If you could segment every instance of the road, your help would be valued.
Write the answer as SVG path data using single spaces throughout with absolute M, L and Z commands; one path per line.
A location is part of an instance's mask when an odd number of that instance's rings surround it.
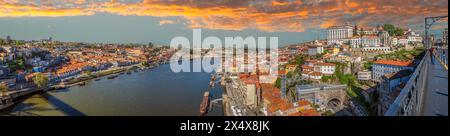
M 443 65 L 441 65 L 434 57 L 432 60 L 428 59 L 428 65 L 429 63 L 428 72 L 428 77 L 426 85 L 424 106 L 423 109 L 422 114 L 425 116 L 448 116 L 448 71 L 444 69 Z M 426 57 L 429 58 L 429 56 Z

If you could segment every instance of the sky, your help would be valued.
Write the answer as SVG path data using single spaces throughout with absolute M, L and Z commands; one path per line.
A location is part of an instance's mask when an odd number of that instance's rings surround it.
M 283 45 L 299 43 L 325 37 L 325 29 L 331 26 L 343 24 L 347 22 L 362 27 L 373 27 L 380 24 L 389 23 L 405 28 L 411 28 L 423 32 L 423 21 L 425 16 L 433 16 L 448 15 L 448 0 L 318 0 L 0 0 L 0 37 L 4 38 L 9 34 L 13 39 L 34 40 L 51 37 L 56 40 L 69 41 L 115 43 L 145 43 L 152 42 L 158 44 L 169 44 L 171 39 L 177 36 L 191 37 L 193 28 L 200 28 L 204 31 L 202 36 L 216 36 L 220 38 L 227 36 L 279 37 L 279 43 Z M 449 27 L 447 22 L 444 27 Z

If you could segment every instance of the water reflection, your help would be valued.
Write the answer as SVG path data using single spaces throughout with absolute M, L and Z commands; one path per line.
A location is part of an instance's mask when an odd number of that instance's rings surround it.
M 116 78 L 111 80 L 104 78 L 97 81 L 92 81 L 84 86 L 78 86 L 63 90 L 36 95 L 19 104 L 15 107 L 14 111 L 28 111 L 42 115 L 67 115 L 80 116 L 87 115 L 102 116 L 104 115 L 131 116 L 195 116 L 199 111 L 199 107 L 204 91 L 208 89 L 211 73 L 173 73 L 170 68 L 170 65 L 161 65 L 160 67 L 145 71 L 134 72 L 131 74 L 123 74 Z M 213 98 L 220 98 L 222 93 L 221 87 L 217 85 L 212 90 Z M 220 103 L 219 106 L 215 106 L 210 115 L 223 115 Z

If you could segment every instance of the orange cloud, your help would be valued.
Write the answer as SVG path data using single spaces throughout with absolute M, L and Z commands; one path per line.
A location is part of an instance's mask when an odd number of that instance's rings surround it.
M 161 20 L 159 23 L 160 26 L 170 24 L 174 24 L 175 22 L 171 20 Z
M 107 13 L 126 16 L 178 17 L 185 21 L 186 27 L 196 28 L 198 27 L 212 29 L 235 30 L 253 29 L 271 32 L 301 32 L 311 28 L 323 28 L 348 22 L 356 23 L 363 26 L 372 25 L 375 23 L 390 23 L 398 25 L 405 25 L 423 22 L 425 16 L 448 15 L 448 0 L 408 0 L 408 2 L 401 0 L 229 0 L 225 1 L 205 0 L 131 0 L 127 2 L 115 0 L 91 1 L 93 0 L 41 0 L 40 4 L 34 0 L 0 0 L 0 17 L 25 17 L 44 16 L 49 17 L 72 16 L 81 16 L 94 15 L 97 13 Z M 159 25 L 174 23 L 166 20 L 162 20 Z

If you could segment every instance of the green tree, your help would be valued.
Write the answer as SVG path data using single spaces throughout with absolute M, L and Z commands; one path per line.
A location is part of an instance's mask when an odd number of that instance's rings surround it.
M 275 85 L 277 88 L 281 88 L 281 78 L 278 77 L 275 83 Z
M 404 33 L 403 29 L 397 28 L 396 28 L 394 32 L 396 36 L 403 36 L 404 34 Z
M 15 40 L 15 45 L 20 46 L 20 45 L 24 45 L 25 43 L 24 42 L 19 40 Z
M 297 101 L 298 95 L 298 94 L 295 87 L 290 87 L 288 90 L 287 94 L 290 98 L 291 102 L 293 102 Z
M 42 73 L 36 73 L 36 75 L 33 80 L 34 82 L 39 88 L 46 87 L 48 83 L 48 77 Z
M 334 115 L 332 111 L 328 110 L 327 111 L 322 114 L 322 115 L 327 116 L 333 116 Z
M 93 75 L 92 74 L 92 72 L 90 71 L 84 71 L 84 75 L 85 74 L 89 76 Z
M 7 84 L 3 82 L 1 83 L 0 84 L 0 92 L 2 95 L 7 92 L 9 91 L 9 89 L 7 85 L 5 85 Z
M 372 69 L 373 63 L 372 61 L 367 61 L 369 62 L 365 62 L 364 65 L 364 69 L 368 70 Z
M 5 45 L 7 43 L 2 39 L 0 39 L 0 45 Z
M 288 72 L 286 75 L 287 78 L 292 78 L 293 76 L 293 72 Z
M 329 77 L 327 76 L 322 76 L 321 81 L 321 82 L 325 83 L 329 82 Z
M 389 33 L 389 35 L 394 36 L 395 36 L 395 33 L 396 29 L 394 25 L 390 24 L 384 24 L 383 27 L 383 29 Z
M 321 82 L 326 83 L 334 82 L 336 77 L 333 75 L 329 76 L 322 76 L 321 81 Z
M 305 62 L 305 56 L 303 55 L 297 55 L 295 58 L 295 63 L 299 66 L 297 67 L 301 67 L 301 64 L 302 66 Z
M 404 33 L 402 29 L 398 28 L 391 24 L 384 24 L 383 27 L 384 30 L 388 32 L 390 36 L 403 36 L 403 32 Z
M 148 62 L 142 62 L 141 65 L 145 67 L 149 67 L 150 66 Z

